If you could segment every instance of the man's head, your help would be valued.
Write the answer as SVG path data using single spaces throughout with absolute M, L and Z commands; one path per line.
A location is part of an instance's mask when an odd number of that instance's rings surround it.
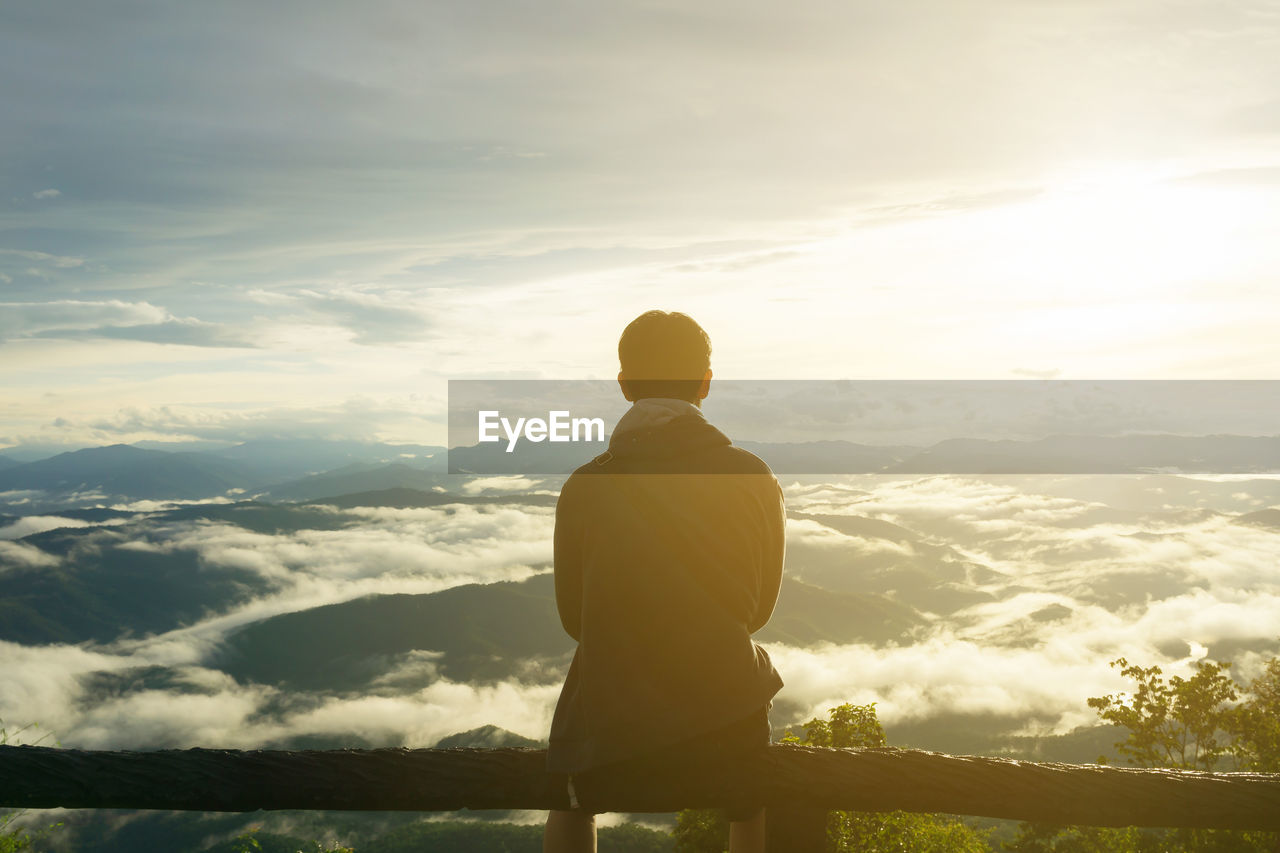
M 625 328 L 619 341 L 618 349 L 621 368 L 618 379 L 624 395 L 628 401 L 651 397 L 673 397 L 697 403 L 707 395 L 711 377 L 710 362 L 711 345 L 708 335 L 692 318 L 683 313 L 652 310 L 640 315 Z

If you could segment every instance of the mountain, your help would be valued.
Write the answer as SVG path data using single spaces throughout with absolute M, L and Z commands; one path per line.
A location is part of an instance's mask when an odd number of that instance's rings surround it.
M 275 499 L 307 500 L 316 497 L 400 486 L 430 489 L 444 482 L 443 460 L 431 457 L 444 449 L 427 445 L 394 445 L 365 442 L 259 440 L 224 449 L 174 452 L 122 444 L 71 451 L 25 464 L 7 458 L 0 466 L 0 491 L 38 492 L 24 495 L 23 510 L 47 512 L 68 506 L 86 506 L 101 502 L 148 500 L 200 500 L 248 491 L 255 492 L 283 482 L 270 495 Z M 331 476 L 316 478 L 316 473 L 345 467 Z M 440 468 L 434 475 L 422 466 Z
M 211 664 L 240 680 L 308 690 L 357 691 L 375 684 L 415 691 L 438 675 L 457 681 L 490 681 L 516 677 L 527 682 L 558 683 L 575 645 L 561 627 L 555 603 L 553 575 L 546 573 L 518 582 L 467 585 L 423 595 L 379 595 L 273 617 L 247 626 L 229 637 Z M 755 636 L 758 641 L 807 646 L 822 643 L 880 642 L 903 639 L 923 621 L 912 609 L 868 593 L 833 593 L 786 577 L 772 621 Z
M 27 537 L 22 541 L 61 558 L 57 565 L 33 571 L 5 571 L 4 595 L 0 597 L 0 639 L 30 645 L 57 643 L 108 642 L 129 634 L 140 636 L 170 630 L 249 601 L 266 590 L 261 576 L 249 570 L 205 565 L 194 550 L 153 551 L 119 547 L 121 528 L 101 529 L 57 529 Z
M 432 459 L 446 449 L 440 446 L 312 439 L 257 439 L 229 448 L 205 451 L 206 455 L 252 466 L 261 472 L 263 479 L 277 484 L 350 466 L 376 467 L 396 463 L 433 467 L 442 473 L 445 469 L 443 458 Z
M 23 464 L 25 464 L 14 459 L 1 455 L 0 456 L 0 472 Z
M 884 469 L 885 474 L 1037 474 L 1054 473 L 1069 474 L 1146 473 L 1156 471 L 1231 473 L 1254 473 L 1280 470 L 1280 436 L 1260 437 L 1225 435 L 1199 436 L 1153 435 L 1102 436 L 1060 435 L 1029 441 L 958 438 L 943 441 Z
M 801 474 L 840 474 L 875 473 L 918 454 L 923 448 L 911 446 L 873 446 L 838 440 L 787 443 L 777 442 L 735 441 L 737 445 L 763 458 L 776 473 Z M 570 442 L 560 443 L 519 441 L 511 452 L 507 452 L 507 441 L 456 447 L 448 451 L 449 470 L 477 474 L 567 474 L 607 449 L 607 442 Z
M 1280 530 L 1280 508 L 1269 508 L 1241 515 L 1236 518 L 1236 522 L 1242 524 Z
M 532 442 L 524 439 L 516 443 L 513 452 L 508 452 L 506 439 L 500 442 L 454 447 L 447 451 L 448 471 L 475 475 L 556 474 L 568 474 L 607 449 L 607 442 Z
M 802 537 L 787 543 L 787 568 L 797 578 L 827 590 L 868 593 L 898 602 L 910 609 L 947 614 L 977 603 L 993 600 L 995 596 L 979 587 L 1001 579 L 1001 573 L 967 557 L 949 545 L 931 542 L 919 534 L 885 520 L 848 515 L 833 515 L 791 512 L 789 518 L 814 522 L 860 541 L 856 550 L 808 545 Z
M 442 448 L 429 445 L 395 445 L 367 442 L 259 440 L 228 448 L 195 452 L 174 452 L 123 445 L 89 448 L 17 465 L 11 457 L 0 465 L 0 492 L 21 492 L 6 503 L 29 512 L 53 512 L 60 508 L 142 500 L 197 500 L 248 492 L 276 501 L 306 501 L 329 496 L 396 488 L 457 489 L 459 476 L 446 474 L 446 460 L 453 470 L 474 476 L 497 474 L 563 476 L 604 449 L 604 444 L 520 442 L 510 455 L 500 443 L 454 448 L 446 459 Z M 924 449 L 907 446 L 870 446 L 841 441 L 791 443 L 741 442 L 741 446 L 764 458 L 779 475 L 872 473 L 925 474 L 1140 473 L 1154 471 L 1263 472 L 1280 470 L 1280 437 L 1151 435 L 1147 436 L 1057 436 L 1031 441 L 948 440 Z
M 550 682 L 564 677 L 560 669 L 573 651 L 573 641 L 563 631 L 555 607 L 553 579 L 548 573 L 520 582 L 469 584 L 425 595 L 394 594 L 373 596 L 276 616 L 247 626 L 228 638 L 213 665 L 241 680 L 309 690 L 348 691 L 361 689 L 401 665 L 412 662 L 416 651 L 439 652 L 419 673 L 415 688 L 432 679 L 435 672 L 456 681 L 499 680 L 524 669 L 522 662 L 533 659 L 554 662 L 542 680 Z
M 150 530 L 189 521 L 224 522 L 255 533 L 276 534 L 308 530 L 336 530 L 352 522 L 320 507 L 243 502 L 235 504 L 197 504 L 155 513 L 133 513 L 100 509 L 62 511 L 58 515 L 93 522 L 127 518 L 127 523 L 106 528 L 60 528 L 27 536 L 21 541 L 58 559 L 56 565 L 35 570 L 12 570 L 0 565 L 5 574 L 4 596 L 0 596 L 0 639 L 32 645 L 55 643 L 108 642 L 129 634 L 142 635 L 171 630 L 245 603 L 272 589 L 272 584 L 255 571 L 207 563 L 196 549 L 173 547 L 151 548 Z
M 534 740 L 492 725 L 486 725 L 481 727 L 447 736 L 436 743 L 433 748 L 439 749 L 460 748 L 546 748 L 546 742 Z
M 736 441 L 737 445 L 755 454 L 764 460 L 776 474 L 855 474 L 880 472 L 918 454 L 923 448 L 911 446 L 873 446 L 838 440 L 789 443 L 773 443 L 749 441 Z
M 434 489 L 456 487 L 462 477 L 414 467 L 401 463 L 377 466 L 356 463 L 334 470 L 270 487 L 261 497 L 269 500 L 301 502 L 325 497 L 385 490 L 395 488 L 413 489 L 428 492 Z
M 46 501 L 71 504 L 116 499 L 198 499 L 220 496 L 257 479 L 252 467 L 230 461 L 193 453 L 168 453 L 121 444 L 62 453 L 50 458 L 0 470 L 0 490 L 34 490 L 46 493 Z
M 406 488 L 388 489 L 322 498 L 307 502 L 308 504 L 334 506 L 343 509 L 355 507 L 387 507 L 400 508 L 440 506 L 455 503 L 481 505 L 513 505 L 554 507 L 558 499 L 557 495 L 548 493 L 530 494 L 523 493 L 491 495 L 459 495 L 455 493 L 434 491 L 428 492 Z

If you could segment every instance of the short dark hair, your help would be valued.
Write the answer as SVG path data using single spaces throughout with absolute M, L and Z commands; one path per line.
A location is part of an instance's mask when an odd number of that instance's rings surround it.
M 653 397 L 673 397 L 696 401 L 701 380 L 710 366 L 711 345 L 709 337 L 699 324 L 685 313 L 650 310 L 636 317 L 624 330 L 618 344 L 618 351 L 621 370 L 636 398 Z

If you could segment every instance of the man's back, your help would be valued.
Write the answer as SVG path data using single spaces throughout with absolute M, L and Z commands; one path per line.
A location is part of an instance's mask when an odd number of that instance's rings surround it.
M 765 462 L 737 447 L 698 414 L 687 414 L 657 425 L 616 432 L 608 453 L 578 469 L 565 484 L 557 508 L 555 550 L 557 599 L 564 628 L 580 642 L 552 727 L 548 766 L 553 771 L 572 773 L 638 755 L 650 749 L 686 740 L 740 719 L 765 706 L 783 683 L 766 655 L 749 637 L 767 622 L 778 596 L 784 553 L 784 510 L 780 488 Z

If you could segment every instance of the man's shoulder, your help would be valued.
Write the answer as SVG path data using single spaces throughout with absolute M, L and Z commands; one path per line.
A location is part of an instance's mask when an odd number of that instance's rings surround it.
M 765 461 L 755 454 L 736 445 L 730 444 L 709 449 L 708 454 L 714 461 L 720 473 L 767 475 L 772 476 L 773 472 Z
M 633 458 L 616 458 L 612 451 L 607 450 L 577 467 L 570 475 L 565 485 L 574 484 L 601 474 L 683 473 L 692 474 L 741 474 L 773 477 L 773 472 L 765 461 L 755 454 L 741 447 L 727 443 L 698 449 L 675 459 L 647 460 L 637 460 Z

